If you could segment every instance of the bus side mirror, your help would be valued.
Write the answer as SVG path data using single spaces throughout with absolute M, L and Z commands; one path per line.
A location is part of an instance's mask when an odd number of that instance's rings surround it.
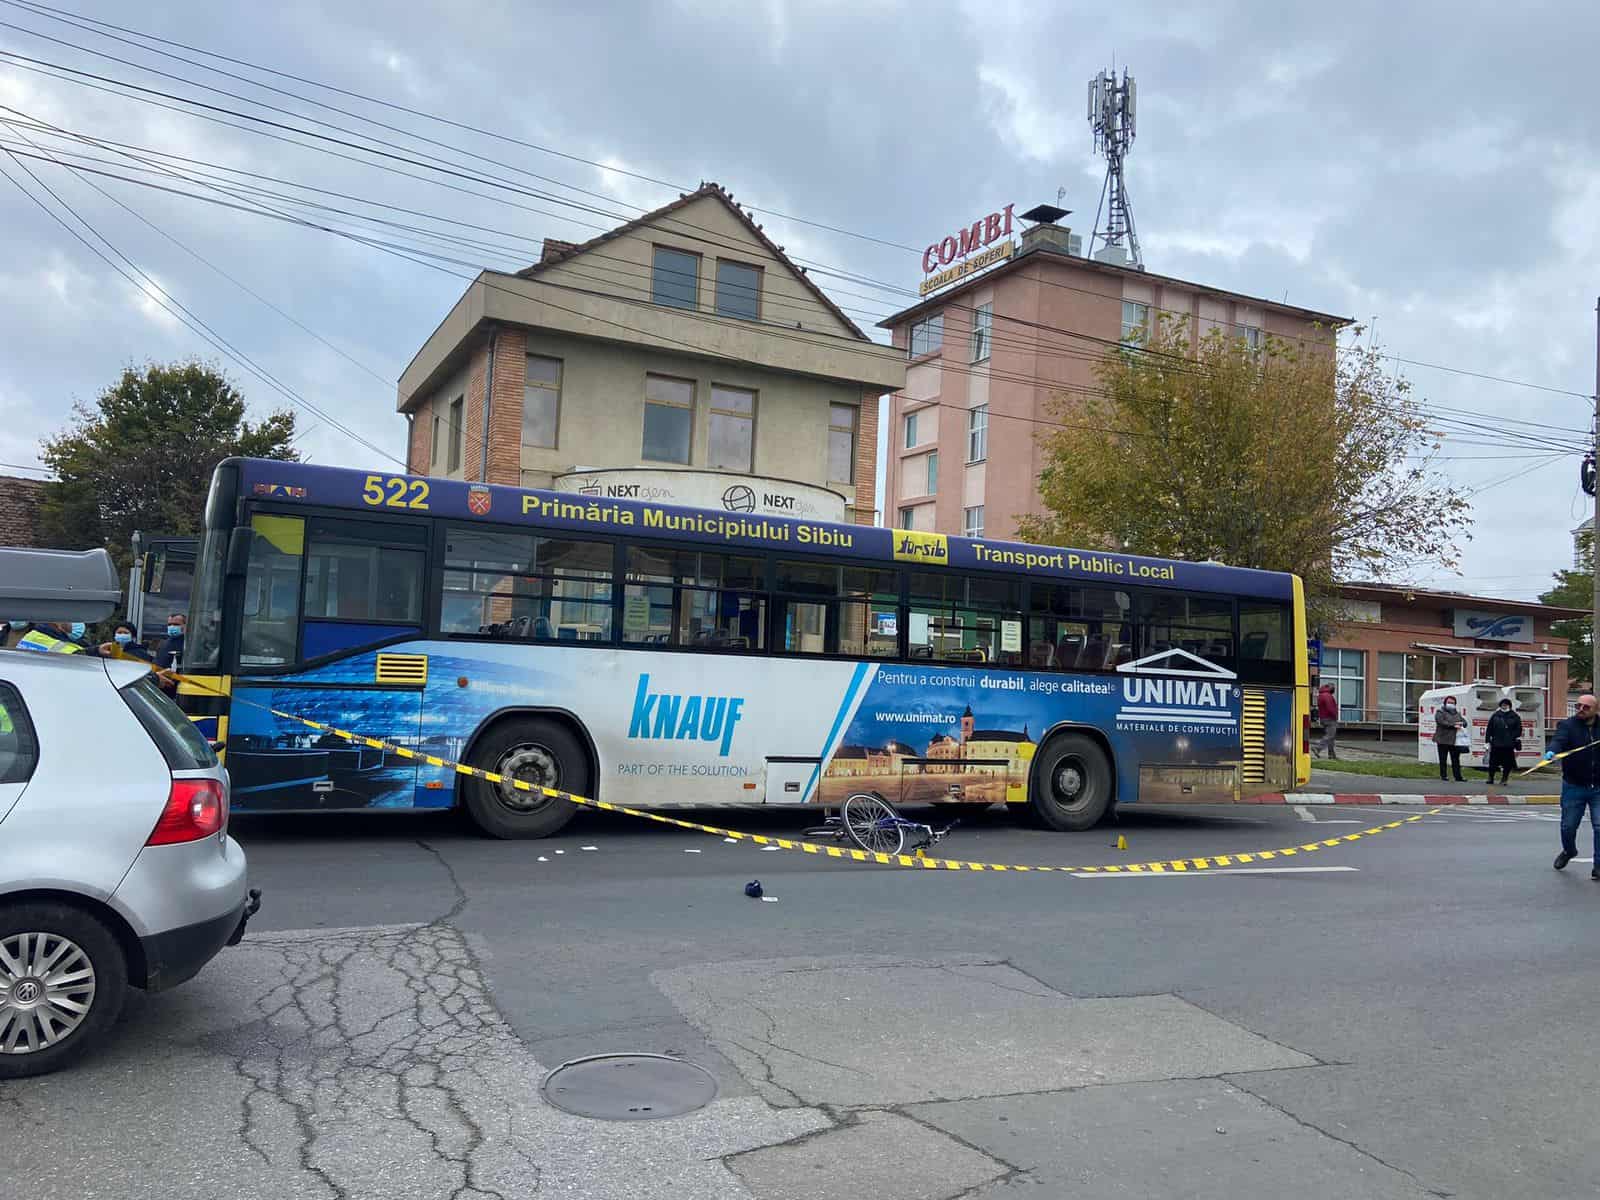
M 226 564 L 226 574 L 231 577 L 246 575 L 248 566 L 253 536 L 253 531 L 248 527 L 236 527 L 231 530 L 228 544 Z

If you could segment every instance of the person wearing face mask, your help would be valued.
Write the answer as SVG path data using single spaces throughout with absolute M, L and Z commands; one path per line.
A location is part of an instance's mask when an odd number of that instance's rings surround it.
M 99 645 L 97 652 L 101 657 L 114 658 L 134 658 L 147 662 L 153 662 L 153 655 L 138 639 L 134 627 L 128 621 L 120 621 L 114 626 L 113 641 Z
M 157 667 L 166 670 L 176 670 L 180 668 L 183 654 L 186 628 L 186 615 L 180 612 L 174 612 L 169 615 L 165 638 L 155 651 L 154 660 Z
M 17 641 L 14 648 L 20 650 L 54 653 L 81 653 L 83 648 L 70 632 L 50 623 L 35 623 Z M 72 628 L 78 630 L 80 638 L 84 629 L 83 623 L 73 623 Z
M 1446 696 L 1435 715 L 1436 726 L 1433 738 L 1437 748 L 1441 781 L 1449 779 L 1446 770 L 1448 763 L 1455 782 L 1464 782 L 1460 764 L 1462 752 L 1466 745 L 1465 725 L 1466 719 L 1456 706 L 1455 698 Z

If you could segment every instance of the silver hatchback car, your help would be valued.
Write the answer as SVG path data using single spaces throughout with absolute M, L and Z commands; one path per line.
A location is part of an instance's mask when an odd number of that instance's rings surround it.
M 115 1023 L 128 986 L 158 991 L 188 980 L 224 947 L 239 940 L 260 896 L 247 889 L 245 854 L 228 835 L 229 779 L 213 751 L 143 663 L 13 649 L 0 651 L 0 1079 L 54 1071 L 85 1051 Z

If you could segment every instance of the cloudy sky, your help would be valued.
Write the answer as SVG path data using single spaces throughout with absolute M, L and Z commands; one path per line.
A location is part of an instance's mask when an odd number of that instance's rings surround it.
M 37 442 L 130 363 L 202 354 L 222 362 L 260 410 L 301 406 L 302 449 L 318 462 L 384 467 L 403 452 L 393 381 L 479 265 L 525 266 L 544 235 L 580 240 L 709 179 L 727 184 L 795 256 L 899 288 L 914 288 L 921 272 L 915 245 L 1001 203 L 1053 200 L 1059 187 L 1086 227 L 1102 180 L 1084 117 L 1084 81 L 1114 59 L 1137 75 L 1141 112 L 1128 183 L 1149 268 L 1363 320 L 1452 432 L 1439 466 L 1474 506 L 1460 575 L 1420 571 L 1412 580 L 1503 596 L 1533 596 L 1572 554 L 1568 531 L 1583 515 L 1575 447 L 1590 422 L 1600 270 L 1600 124 L 1589 118 L 1600 4 L 1348 3 L 1335 12 L 1259 0 L 1118 4 L 733 2 L 624 4 L 442 3 L 224 5 L 170 0 L 46 9 L 27 0 L 0 1 L 0 145 L 184 192 L 232 188 L 232 209 L 31 158 L 1 158 L 0 306 L 0 473 L 37 463 Z M 908 302 L 902 293 L 817 277 L 864 327 Z M 44 183 L 116 249 L 76 229 L 139 282 L 128 282 L 19 192 L 18 181 L 70 224 Z M 157 302 L 164 291 L 282 390 L 202 341 Z M 382 158 L 294 135 L 222 109 L 385 147 Z M 283 216 L 359 231 L 387 249 L 241 210 L 265 205 Z M 368 102 L 368 96 L 533 144 L 520 146 Z M 417 165 L 431 155 L 502 183 L 469 182 Z M 49 13 L 128 26 L 74 28 Z M 194 47 L 134 45 L 141 33 Z M 42 125 L 121 146 L 74 142 Z M 187 96 L 216 107 L 183 106 L 159 93 Z

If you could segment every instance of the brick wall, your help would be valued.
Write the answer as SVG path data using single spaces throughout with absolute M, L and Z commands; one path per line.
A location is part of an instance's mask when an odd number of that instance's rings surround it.
M 486 344 L 472 351 L 466 386 L 462 438 L 462 479 L 478 480 L 481 457 L 484 389 L 487 360 Z
M 863 394 L 859 416 L 856 440 L 854 504 L 855 508 L 855 524 L 874 525 L 876 517 L 876 475 L 880 398 L 876 393 Z
M 38 547 L 38 513 L 43 481 L 0 475 L 0 545 L 14 547 Z
M 490 429 L 488 475 L 486 482 L 515 486 L 521 485 L 521 434 L 523 401 L 526 373 L 526 333 L 520 329 L 501 329 L 496 339 L 492 403 L 490 409 Z M 478 471 L 476 461 L 472 471 Z
M 412 415 L 410 433 L 407 450 L 407 471 L 413 474 L 427 474 L 430 466 L 432 419 L 431 404 L 424 404 Z

